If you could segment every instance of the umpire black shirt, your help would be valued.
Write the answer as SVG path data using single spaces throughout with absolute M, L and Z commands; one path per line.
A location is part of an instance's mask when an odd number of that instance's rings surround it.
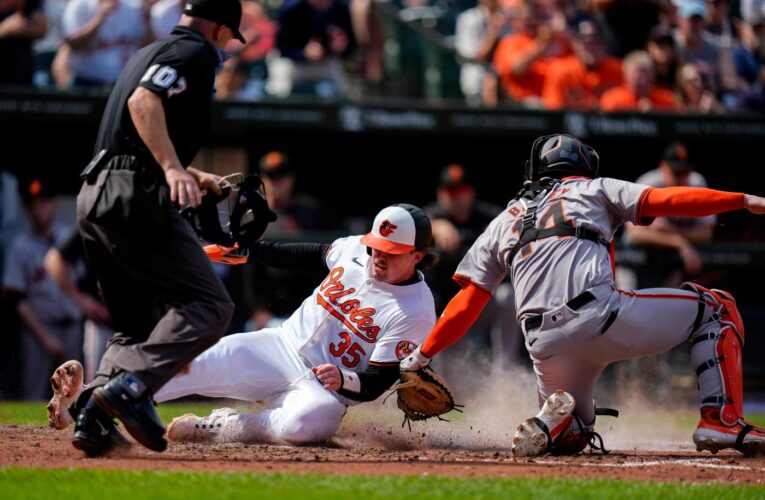
M 216 70 L 221 61 L 218 51 L 203 35 L 191 29 L 179 26 L 174 29 L 169 37 L 155 42 L 140 50 L 128 61 L 109 98 L 100 127 L 95 149 L 96 153 L 105 148 L 113 155 L 126 154 L 135 155 L 147 162 L 156 163 L 150 152 L 138 135 L 129 113 L 127 101 L 138 86 L 145 87 L 161 97 L 164 108 L 169 136 L 181 163 L 185 167 L 189 165 L 201 146 L 204 135 L 209 131 Z

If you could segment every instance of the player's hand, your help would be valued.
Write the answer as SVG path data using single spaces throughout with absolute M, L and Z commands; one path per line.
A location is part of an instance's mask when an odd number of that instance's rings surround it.
M 80 294 L 75 301 L 77 306 L 86 318 L 98 322 L 106 322 L 110 320 L 110 316 L 108 311 L 104 305 L 98 300 L 87 294 Z
M 702 268 L 702 261 L 699 253 L 693 245 L 686 243 L 678 249 L 684 264 L 684 269 L 686 273 L 691 275 L 698 274 Z
M 433 237 L 436 243 L 437 247 L 446 253 L 452 253 L 456 251 L 460 244 L 460 239 L 459 234 L 455 226 L 449 221 L 445 219 L 434 219 L 432 222 L 432 229 Z
M 43 343 L 43 347 L 46 352 L 50 358 L 57 359 L 67 358 L 67 352 L 65 347 L 63 343 L 58 339 L 50 335 L 46 335 Z
M 321 382 L 326 390 L 335 391 L 339 390 L 342 385 L 342 376 L 339 367 L 331 364 L 323 364 L 312 368 L 312 372 L 316 375 L 317 379 Z
M 323 59 L 325 55 L 324 47 L 322 45 L 318 40 L 313 39 L 307 43 L 304 49 L 304 55 L 307 60 L 312 61 L 317 61 Z
M 400 362 L 400 371 L 416 371 L 427 366 L 432 359 L 422 354 L 419 347 L 410 354 Z
M 165 176 L 167 183 L 170 188 L 170 198 L 172 202 L 176 203 L 182 208 L 187 206 L 192 207 L 197 207 L 201 202 L 202 195 L 195 178 L 182 167 L 172 167 L 165 170 Z
M 745 208 L 751 212 L 755 214 L 765 214 L 765 198 L 753 195 L 745 194 L 744 203 Z

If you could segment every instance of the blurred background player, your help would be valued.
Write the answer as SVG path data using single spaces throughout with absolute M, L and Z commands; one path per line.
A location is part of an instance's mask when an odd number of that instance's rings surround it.
M 451 164 L 441 170 L 436 191 L 436 201 L 426 206 L 425 210 L 432 222 L 434 239 L 440 258 L 439 266 L 426 274 L 434 292 L 437 314 L 441 313 L 450 298 L 459 288 L 452 278 L 456 267 L 472 244 L 499 212 L 502 208 L 477 197 L 476 189 L 464 167 L 458 164 Z M 474 359 L 476 355 L 488 357 L 493 368 L 501 370 L 515 365 L 520 345 L 521 333 L 514 318 L 514 296 L 511 283 L 506 282 L 499 287 L 493 299 L 473 326 L 470 338 L 471 344 L 468 349 L 451 353 L 441 368 L 448 378 L 450 370 L 460 371 L 465 358 Z
M 15 309 L 21 321 L 22 371 L 22 393 L 25 400 L 43 400 L 49 396 L 49 377 L 55 366 L 68 359 L 82 360 L 82 328 L 80 311 L 65 293 L 61 291 L 45 269 L 43 264 L 46 253 L 53 246 L 62 242 L 70 233 L 68 228 L 54 224 L 53 219 L 57 206 L 53 189 L 48 183 L 36 179 L 22 185 L 21 197 L 30 225 L 30 229 L 16 236 L 8 252 L 3 280 L 4 291 L 8 299 L 16 304 Z

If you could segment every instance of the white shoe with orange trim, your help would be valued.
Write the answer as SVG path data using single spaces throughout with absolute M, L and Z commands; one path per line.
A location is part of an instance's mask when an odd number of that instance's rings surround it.
M 534 417 L 527 420 L 518 426 L 512 444 L 512 453 L 516 456 L 536 456 L 548 452 L 553 443 L 571 426 L 573 419 L 572 415 L 575 407 L 575 399 L 565 391 L 557 390 L 545 402 L 538 414 Z
M 706 450 L 715 453 L 724 449 L 735 449 L 747 455 L 765 453 L 765 429 L 751 425 L 745 421 L 741 420 L 731 427 L 722 423 L 719 418 L 719 408 L 703 408 L 701 420 L 693 434 L 693 439 L 698 451 Z
M 46 408 L 47 410 L 48 425 L 59 430 L 66 428 L 74 421 L 68 411 L 70 406 L 79 396 L 85 388 L 83 383 L 84 375 L 84 370 L 82 365 L 79 361 L 71 360 L 62 364 L 56 369 L 51 377 L 50 381 L 53 392 L 53 396 Z

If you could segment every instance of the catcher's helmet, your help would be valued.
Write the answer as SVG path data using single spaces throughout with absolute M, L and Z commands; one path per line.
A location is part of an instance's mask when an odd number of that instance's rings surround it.
M 525 181 L 535 181 L 544 177 L 559 178 L 567 176 L 583 176 L 591 178 L 597 177 L 599 166 L 599 156 L 593 148 L 573 136 L 562 134 L 554 134 L 540 137 L 535 140 L 532 146 L 530 158 L 526 163 L 525 170 Z

